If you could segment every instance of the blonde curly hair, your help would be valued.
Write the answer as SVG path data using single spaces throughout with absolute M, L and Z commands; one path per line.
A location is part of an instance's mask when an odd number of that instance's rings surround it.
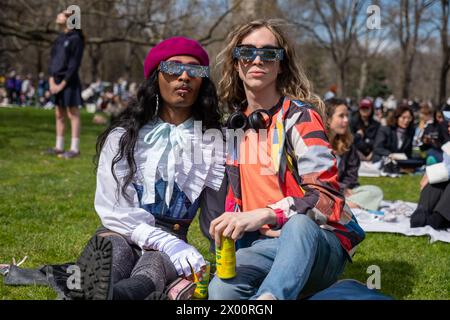
M 280 64 L 281 72 L 277 79 L 277 89 L 280 94 L 287 97 L 304 101 L 312 104 L 325 122 L 325 107 L 323 101 L 316 95 L 312 93 L 311 84 L 306 75 L 300 63 L 292 42 L 288 37 L 284 31 L 288 25 L 287 21 L 280 19 L 271 19 L 267 20 L 259 19 L 239 26 L 229 34 L 226 41 L 227 45 L 217 56 L 217 66 L 221 66 L 221 79 L 218 84 L 219 97 L 224 107 L 235 107 L 241 104 L 246 98 L 243 84 L 235 67 L 236 62 L 232 54 L 233 48 L 239 45 L 243 39 L 253 31 L 264 27 L 270 30 L 276 38 L 280 47 L 284 49 L 284 57 Z

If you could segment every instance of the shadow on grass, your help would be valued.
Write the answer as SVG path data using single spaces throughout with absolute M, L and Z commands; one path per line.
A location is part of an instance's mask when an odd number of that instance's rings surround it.
M 368 273 L 368 267 L 374 265 L 379 267 L 381 272 L 381 287 L 380 291 L 396 299 L 403 299 L 412 293 L 415 281 L 419 275 L 414 265 L 407 262 L 401 261 L 371 260 L 366 260 L 364 261 L 359 261 L 347 264 L 344 274 L 341 277 L 341 279 L 353 278 L 366 284 L 369 277 L 374 274 L 373 271 Z

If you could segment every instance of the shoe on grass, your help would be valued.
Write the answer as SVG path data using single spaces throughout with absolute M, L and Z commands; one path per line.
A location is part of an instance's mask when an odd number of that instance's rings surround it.
M 71 150 L 58 155 L 59 158 L 69 159 L 74 158 L 80 156 L 80 152 L 79 151 L 75 151 Z
M 73 289 L 70 292 L 70 297 L 74 300 L 112 300 L 113 297 L 112 271 L 112 242 L 105 237 L 97 236 L 92 237 L 81 254 L 76 264 L 80 269 L 80 276 L 81 276 L 79 288 Z
M 53 147 L 54 148 L 49 148 L 43 152 L 45 153 L 43 154 L 50 155 L 59 155 L 64 153 L 66 151 L 58 149 L 57 149 Z

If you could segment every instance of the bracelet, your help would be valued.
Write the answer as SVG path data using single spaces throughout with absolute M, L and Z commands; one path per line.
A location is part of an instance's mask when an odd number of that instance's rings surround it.
M 288 220 L 284 214 L 283 210 L 279 209 L 280 208 L 275 209 L 271 208 L 275 212 L 276 216 L 276 225 L 268 225 L 272 228 L 277 227 L 281 228 Z M 269 206 L 268 208 L 270 208 Z

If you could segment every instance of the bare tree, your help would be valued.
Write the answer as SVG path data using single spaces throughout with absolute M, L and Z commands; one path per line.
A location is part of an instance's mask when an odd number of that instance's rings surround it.
M 343 96 L 347 95 L 346 79 L 348 71 L 348 67 L 352 56 L 352 49 L 356 41 L 361 28 L 365 26 L 365 20 L 363 23 L 360 19 L 366 0 L 335 0 L 337 1 L 329 0 L 322 1 L 318 0 L 312 1 L 297 1 L 294 5 L 301 7 L 300 12 L 292 6 L 288 9 L 292 13 L 290 17 L 293 22 L 315 39 L 320 46 L 328 50 L 337 69 L 338 75 L 338 92 Z
M 246 22 L 257 19 L 274 18 L 278 18 L 282 16 L 277 0 L 266 0 L 262 1 L 258 0 L 229 0 L 233 6 L 237 6 L 237 9 L 233 15 L 233 19 L 235 23 L 239 23 Z
M 410 89 L 412 78 L 412 71 L 418 48 L 426 42 L 432 32 L 424 28 L 429 23 L 431 18 L 427 14 L 427 10 L 437 1 L 433 0 L 401 0 L 399 4 L 395 4 L 391 7 L 393 20 L 391 22 L 391 27 L 399 42 L 401 51 L 401 97 L 407 99 L 410 95 Z
M 129 75 L 132 71 L 136 60 L 140 63 L 150 47 L 168 36 L 183 35 L 198 39 L 206 46 L 224 40 L 226 33 L 227 17 L 236 7 L 220 0 L 205 1 L 201 0 L 80 0 L 76 2 L 81 7 L 81 24 L 85 37 L 87 63 L 83 63 L 82 72 L 84 78 L 89 73 L 91 80 L 99 76 L 122 74 Z M 48 59 L 49 49 L 59 33 L 54 22 L 57 12 L 65 8 L 63 1 L 57 0 L 40 1 L 36 0 L 3 0 L 0 15 L 0 35 L 2 44 L 1 51 L 3 64 L 19 64 L 19 58 L 21 65 L 29 64 L 24 59 L 42 59 L 34 63 L 40 71 Z M 35 48 L 32 53 L 30 48 Z
M 389 29 L 385 26 L 381 26 L 381 16 L 380 19 L 380 26 L 375 28 L 361 27 L 359 32 L 357 41 L 355 42 L 358 62 L 359 60 L 360 71 L 358 87 L 356 91 L 356 96 L 357 100 L 360 100 L 366 87 L 368 80 L 369 63 L 376 57 L 379 56 L 386 47 L 388 43 L 388 37 Z M 371 3 L 374 5 L 380 5 L 379 1 Z
M 449 24 L 449 0 L 440 0 L 440 6 L 441 12 L 439 29 L 440 33 L 442 55 L 441 62 L 439 78 L 439 94 L 438 98 L 439 104 L 443 104 L 446 98 L 447 80 L 448 73 L 450 69 L 450 55 L 449 34 L 448 30 Z

